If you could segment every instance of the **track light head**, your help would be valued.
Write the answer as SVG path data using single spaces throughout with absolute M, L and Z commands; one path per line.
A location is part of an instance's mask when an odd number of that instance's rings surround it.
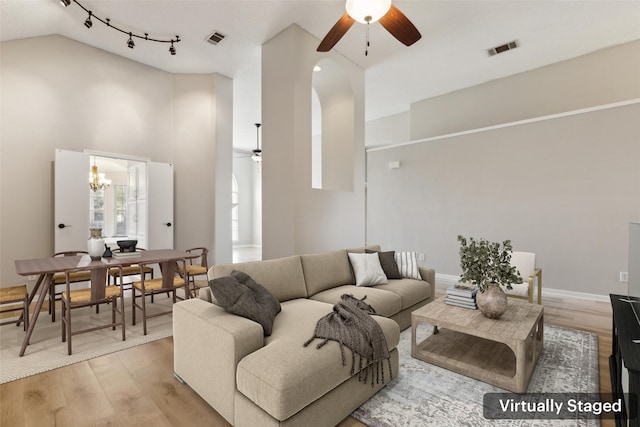
M 93 23 L 91 19 L 92 13 L 93 12 L 89 11 L 89 15 L 87 19 L 86 19 L 84 24 L 86 28 L 90 29 L 92 27 Z
M 74 3 L 89 15 L 84 22 L 84 26 L 88 29 L 93 28 L 93 19 L 94 19 L 112 29 L 129 36 L 126 42 L 128 48 L 134 49 L 136 45 L 132 37 L 136 37 L 148 41 L 160 43 L 170 43 L 169 51 L 171 55 L 176 55 L 176 49 L 174 44 L 180 42 L 180 38 L 177 34 L 174 38 L 166 39 L 150 38 L 148 33 L 144 33 L 144 36 L 141 35 L 128 30 L 123 29 L 111 24 L 110 18 L 102 18 L 98 15 L 94 15 L 93 12 L 81 4 L 79 0 L 58 0 L 62 6 L 67 7 Z

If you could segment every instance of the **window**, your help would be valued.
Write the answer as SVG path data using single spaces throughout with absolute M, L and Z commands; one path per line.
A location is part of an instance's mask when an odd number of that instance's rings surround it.
M 232 176 L 232 241 L 236 243 L 239 239 L 239 215 L 238 211 L 239 209 L 238 184 L 234 173 Z
M 104 224 L 105 210 L 104 190 L 99 190 L 95 191 L 90 191 L 90 224 L 91 228 L 104 228 Z
M 128 196 L 127 193 L 128 185 L 114 185 L 114 191 L 115 197 L 114 222 L 115 236 L 128 236 L 127 223 L 127 200 Z

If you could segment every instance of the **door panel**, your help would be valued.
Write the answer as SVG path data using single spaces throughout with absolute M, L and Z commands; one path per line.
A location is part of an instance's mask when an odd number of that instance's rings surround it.
M 174 226 L 173 209 L 173 164 L 149 162 L 148 179 L 149 184 L 147 188 L 148 224 L 148 239 L 149 249 L 173 249 Z
M 55 154 L 54 177 L 54 248 L 55 252 L 75 250 L 87 251 L 87 241 L 90 234 L 89 229 L 89 179 L 90 165 L 89 154 L 57 149 Z

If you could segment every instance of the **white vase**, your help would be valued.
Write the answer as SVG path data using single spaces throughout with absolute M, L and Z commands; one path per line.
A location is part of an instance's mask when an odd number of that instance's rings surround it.
M 89 254 L 92 260 L 100 260 L 105 250 L 104 241 L 101 234 L 101 228 L 90 228 L 91 235 L 88 241 L 87 245 Z

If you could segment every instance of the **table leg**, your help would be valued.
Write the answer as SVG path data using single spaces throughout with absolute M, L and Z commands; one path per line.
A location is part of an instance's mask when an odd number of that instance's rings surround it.
M 53 274 L 48 274 L 45 276 L 41 275 L 35 286 L 29 301 L 31 301 L 40 287 L 40 294 L 35 309 L 29 322 L 29 326 L 27 329 L 21 348 L 19 355 L 21 357 L 25 354 L 26 347 L 29 343 L 31 335 L 35 326 L 40 311 L 48 293 L 48 289 L 53 276 Z

